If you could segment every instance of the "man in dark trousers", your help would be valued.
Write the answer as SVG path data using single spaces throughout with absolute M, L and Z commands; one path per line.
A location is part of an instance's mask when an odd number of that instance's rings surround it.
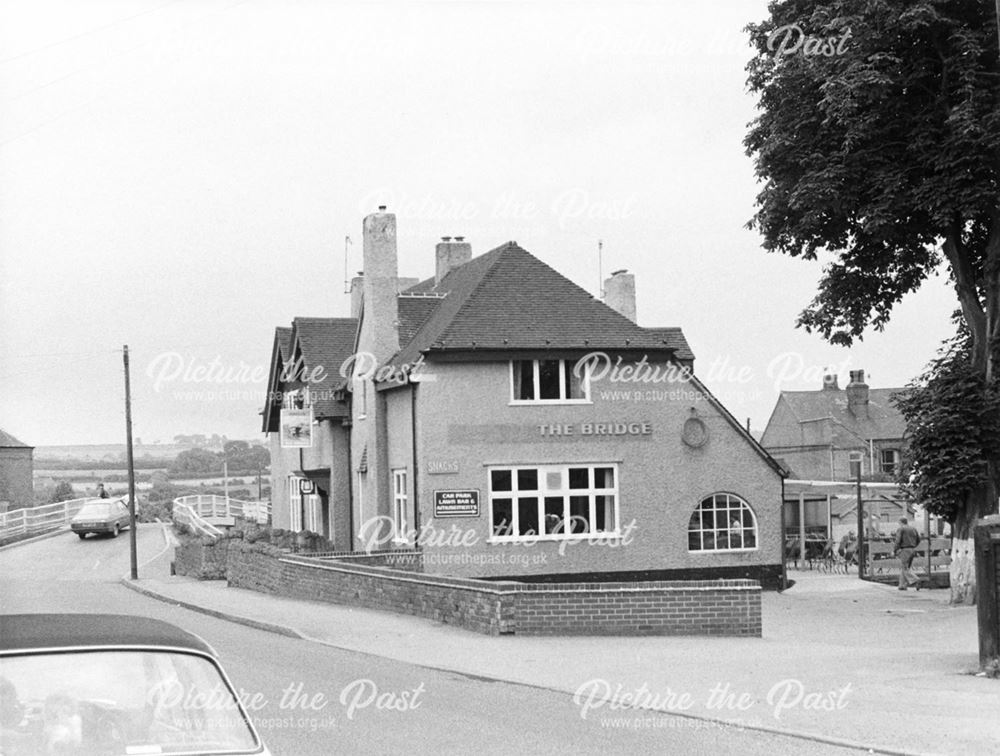
M 898 584 L 898 590 L 905 591 L 909 585 L 915 585 L 919 591 L 921 585 L 919 577 L 913 572 L 912 567 L 916 549 L 920 541 L 920 536 L 917 530 L 908 524 L 908 519 L 904 516 L 899 519 L 900 526 L 894 537 L 894 547 L 895 555 L 900 559 L 900 574 Z

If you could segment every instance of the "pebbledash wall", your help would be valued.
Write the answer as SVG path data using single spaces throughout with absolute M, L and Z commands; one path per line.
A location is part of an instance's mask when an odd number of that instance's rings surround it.
M 419 384 L 387 391 L 388 468 L 407 470 L 410 546 L 419 534 L 426 570 L 455 576 L 536 581 L 749 578 L 777 589 L 781 571 L 782 541 L 780 530 L 782 479 L 774 464 L 693 381 L 625 385 L 595 381 L 589 403 L 524 404 L 511 402 L 510 362 L 484 355 L 474 362 L 428 360 L 421 370 Z M 619 533 L 614 536 L 541 537 L 514 542 L 492 537 L 489 470 L 497 466 L 612 465 L 617 469 Z M 735 494 L 749 505 L 756 522 L 756 545 L 750 549 L 690 551 L 687 529 L 701 501 L 719 493 Z M 477 516 L 435 518 L 434 500 L 437 491 L 475 491 L 480 502 Z M 646 432 L 611 435 L 582 435 L 584 424 L 627 424 Z M 693 418 L 708 432 L 694 443 L 685 443 L 685 426 Z M 572 428 L 572 437 L 543 432 L 543 427 Z M 382 541 L 377 548 L 403 545 Z M 416 413 L 410 405 L 416 390 Z M 360 548 L 372 548 L 363 538 Z M 383 518 L 391 514 L 380 507 Z M 417 417 L 416 434 L 411 423 Z
M 178 548 L 174 567 L 178 574 L 204 569 L 199 577 L 219 577 L 221 565 L 230 586 L 297 598 L 390 611 L 424 617 L 490 635 L 705 635 L 761 637 L 761 587 L 755 580 L 685 581 L 681 582 L 528 584 L 509 581 L 488 581 L 424 574 L 419 552 L 383 553 L 369 556 L 307 557 L 283 554 L 273 547 L 226 538 L 213 545 L 194 542 Z

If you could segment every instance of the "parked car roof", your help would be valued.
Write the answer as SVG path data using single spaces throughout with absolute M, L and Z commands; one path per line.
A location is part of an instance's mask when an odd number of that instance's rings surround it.
M 211 646 L 197 636 L 169 623 L 151 618 L 110 614 L 62 614 L 39 613 L 0 615 L 0 653 L 55 649 L 136 646 L 147 647 L 151 646 L 181 648 L 217 656 Z

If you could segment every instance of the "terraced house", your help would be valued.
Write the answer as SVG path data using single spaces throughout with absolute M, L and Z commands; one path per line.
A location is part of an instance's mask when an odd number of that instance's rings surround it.
M 364 271 L 352 282 L 352 318 L 297 318 L 290 328 L 276 328 L 272 354 L 270 395 L 262 429 L 272 437 L 273 516 L 276 527 L 317 529 L 345 550 L 421 549 L 426 570 L 450 575 L 524 580 L 749 577 L 774 585 L 780 572 L 782 545 L 780 528 L 783 470 L 695 377 L 693 354 L 679 328 L 643 328 L 635 322 L 635 277 L 621 270 L 607 279 L 605 301 L 597 299 L 512 241 L 474 258 L 464 238 L 444 238 L 435 248 L 434 275 L 420 282 L 398 277 L 395 216 L 383 208 L 364 219 Z M 280 438 L 282 409 L 312 408 L 312 447 L 282 448 Z

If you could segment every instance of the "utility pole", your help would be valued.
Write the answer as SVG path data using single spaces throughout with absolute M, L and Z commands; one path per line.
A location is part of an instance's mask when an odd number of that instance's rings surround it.
M 129 356 L 128 345 L 123 345 L 123 354 L 125 389 L 127 453 L 127 459 L 129 486 L 130 536 L 130 563 L 131 571 L 130 575 L 132 580 L 138 580 L 137 563 L 136 509 L 135 494 L 135 480 L 133 450 L 131 410 L 130 378 L 129 371 Z

